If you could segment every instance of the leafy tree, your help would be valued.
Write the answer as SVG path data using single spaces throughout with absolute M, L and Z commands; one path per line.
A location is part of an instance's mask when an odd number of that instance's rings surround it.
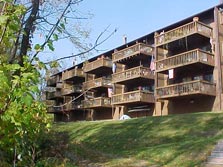
M 38 87 L 40 72 L 39 74 L 40 65 L 34 66 L 27 55 L 29 48 L 29 43 L 27 45 L 27 34 L 29 39 L 30 33 L 24 29 L 21 21 L 26 13 L 26 7 L 22 5 L 13 3 L 9 1 L 1 1 L 0 30 L 0 83 L 0 149 L 3 154 L 1 157 L 1 163 L 6 162 L 15 166 L 24 166 L 28 164 L 33 167 L 38 156 L 38 139 L 40 134 L 46 131 L 49 126 L 48 122 L 48 118 L 46 114 L 46 107 L 40 100 L 38 96 L 39 91 Z M 6 166 L 6 164 L 0 164 L 0 166 Z
M 69 38 L 78 49 L 79 53 L 58 59 L 56 60 L 78 56 L 95 49 L 99 45 L 108 39 L 116 30 L 103 39 L 101 39 L 108 28 L 105 29 L 98 37 L 93 45 L 89 45 L 83 41 L 89 36 L 89 32 L 76 25 L 75 31 L 69 31 L 73 26 L 68 24 L 68 20 L 81 20 L 86 18 L 79 15 L 76 11 L 76 6 L 83 0 L 1 0 L 0 3 L 0 88 L 0 166 L 7 166 L 3 162 L 19 166 L 35 166 L 37 159 L 40 154 L 39 149 L 39 136 L 49 129 L 48 118 L 46 112 L 46 107 L 42 102 L 39 87 L 41 70 L 46 70 L 46 63 L 41 62 L 38 57 L 38 54 L 47 48 L 54 51 L 53 42 L 65 38 Z M 32 43 L 36 32 L 43 35 L 44 39 L 42 44 L 36 43 Z M 56 62 L 49 62 L 54 66 Z

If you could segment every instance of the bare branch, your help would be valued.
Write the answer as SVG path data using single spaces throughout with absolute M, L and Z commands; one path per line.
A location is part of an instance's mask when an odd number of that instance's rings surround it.
M 2 34 L 0 38 L 0 44 L 1 44 L 5 35 L 9 21 L 7 18 L 7 20 L 3 30 Z M 0 15 L 3 15 L 6 7 L 8 5 L 6 4 L 8 3 L 4 2 Z
M 77 54 L 74 54 L 72 55 L 59 58 L 52 61 L 45 62 L 45 64 L 49 64 L 55 61 L 58 61 L 66 59 L 75 57 L 86 54 L 87 53 L 88 53 L 93 50 L 96 50 L 97 47 L 106 41 L 117 32 L 117 29 L 116 29 L 106 37 L 106 38 L 99 42 L 100 39 L 107 30 L 108 30 L 109 26 L 102 32 L 101 32 L 95 41 L 94 46 L 87 50 Z
M 59 19 L 58 19 L 56 23 L 52 28 L 49 33 L 48 37 L 45 41 L 41 46 L 43 49 L 48 42 L 58 26 L 64 16 L 70 5 L 72 1 L 73 0 L 70 0 L 66 7 L 65 8 Z M 32 58 L 31 61 L 32 62 L 39 53 L 41 51 L 37 51 Z

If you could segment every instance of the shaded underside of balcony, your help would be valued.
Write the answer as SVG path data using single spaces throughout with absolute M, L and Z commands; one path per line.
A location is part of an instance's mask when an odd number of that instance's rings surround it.
M 160 70 L 156 70 L 157 73 L 167 74 L 168 75 L 170 69 L 174 69 L 177 70 L 178 73 L 189 72 L 194 73 L 195 71 L 197 72 L 212 71 L 214 68 L 215 67 L 211 65 L 202 61 L 203 62 L 199 61 L 195 61 L 191 62 L 190 64 L 190 62 L 183 64 L 182 64 L 175 66 L 170 67 L 161 69 Z
M 193 98 L 200 97 L 208 96 L 210 97 L 214 97 L 217 95 L 214 93 L 207 93 L 199 91 L 195 92 L 193 92 L 189 93 L 191 92 L 185 93 L 181 93 L 169 95 L 157 96 L 157 99 L 169 100 L 181 98 L 191 98 L 195 97 Z
M 62 80 L 67 81 L 71 81 L 75 83 L 81 83 L 85 81 L 85 77 L 83 76 L 69 76 L 71 77 L 66 77 L 66 78 Z
M 78 91 L 74 92 L 73 91 L 69 92 L 64 92 L 63 91 L 62 96 L 76 96 L 80 95 L 82 91 L 76 92 Z
M 144 54 L 139 52 L 139 53 L 133 55 L 119 60 L 115 62 L 117 62 L 123 64 L 129 64 L 129 62 L 134 62 L 134 61 L 138 62 L 142 61 L 140 62 L 148 62 L 148 60 L 150 60 L 152 55 L 150 55 Z
M 150 112 L 150 115 L 152 115 L 155 105 L 154 103 L 149 103 L 151 104 L 140 104 L 142 105 L 138 104 L 134 104 L 136 105 L 132 104 L 128 105 L 127 108 L 127 109 L 129 113 L 142 112 L 148 112 L 148 116 Z
M 112 88 L 112 85 L 102 85 L 104 86 L 100 86 L 90 87 L 84 88 L 84 90 L 90 90 L 94 92 L 94 91 L 99 92 L 107 92 L 108 88 Z
M 54 100 L 63 98 L 63 96 L 59 93 L 52 92 L 48 92 L 47 96 L 46 97 L 47 100 Z
M 113 103 L 113 105 L 123 105 L 129 107 L 134 107 L 139 106 L 146 105 L 150 104 L 148 105 L 154 105 L 154 101 L 143 101 L 138 100 L 134 101 L 125 101 L 121 102 L 123 101 Z
M 206 96 L 198 95 L 194 95 L 192 96 L 183 96 L 176 98 L 172 98 L 168 99 L 168 102 L 166 106 L 168 109 L 169 114 L 182 114 L 187 113 L 204 112 L 209 112 L 214 110 L 215 106 L 216 97 L 214 96 Z
M 101 76 L 108 75 L 112 73 L 112 68 L 107 66 L 102 66 L 98 67 L 98 68 L 86 71 L 84 72 L 94 74 Z
M 122 80 L 117 81 L 113 81 L 111 82 L 125 85 L 131 85 L 129 86 L 134 85 L 144 85 L 145 83 L 152 84 L 154 83 L 154 78 L 150 78 L 138 76 L 138 77 L 131 78 L 127 78 Z
M 57 83 L 56 77 L 51 77 L 53 78 L 49 78 L 47 81 L 47 86 L 56 87 L 56 83 Z

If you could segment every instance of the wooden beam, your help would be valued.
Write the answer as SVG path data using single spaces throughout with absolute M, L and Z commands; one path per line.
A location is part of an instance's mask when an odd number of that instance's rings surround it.
M 217 79 L 217 95 L 219 99 L 219 110 L 223 109 L 222 108 L 221 103 L 222 85 L 222 81 L 221 66 L 220 48 L 219 37 L 219 24 L 218 9 L 219 8 L 215 7 L 214 12 L 214 32 L 215 30 L 214 34 L 214 38 L 216 42 L 215 45 L 215 58 L 217 69 L 218 74 Z

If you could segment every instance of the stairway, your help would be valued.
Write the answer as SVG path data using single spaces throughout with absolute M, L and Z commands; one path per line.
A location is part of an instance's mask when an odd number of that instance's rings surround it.
M 222 140 L 220 141 L 219 141 L 215 147 L 215 148 L 212 152 L 210 156 L 208 157 L 207 162 L 205 167 L 223 167 L 223 140 Z

